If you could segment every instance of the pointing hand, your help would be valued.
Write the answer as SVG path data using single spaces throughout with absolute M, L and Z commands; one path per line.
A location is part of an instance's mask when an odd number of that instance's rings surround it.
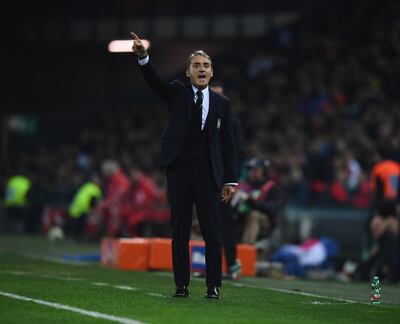
M 140 39 L 135 33 L 131 32 L 131 36 L 133 37 L 133 42 L 132 51 L 137 55 L 139 59 L 143 59 L 144 58 L 148 55 L 147 52 L 147 51 L 143 43 Z

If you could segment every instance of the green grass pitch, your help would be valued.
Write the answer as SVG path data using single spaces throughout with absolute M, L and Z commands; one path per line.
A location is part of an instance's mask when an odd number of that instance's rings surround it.
M 73 244 L 66 242 L 52 242 L 42 237 L 33 237 L 1 235 L 0 240 L 0 323 L 93 323 L 97 322 L 144 323 L 394 323 L 400 323 L 400 286 L 382 285 L 382 305 L 369 305 L 369 283 L 357 283 L 347 284 L 335 282 L 288 281 L 259 278 L 243 278 L 237 282 L 223 282 L 221 300 L 208 300 L 204 299 L 205 285 L 203 280 L 193 279 L 190 286 L 191 297 L 187 299 L 175 299 L 170 297 L 174 287 L 171 273 L 149 272 L 129 272 L 106 268 L 94 263 L 80 264 L 58 262 L 63 254 L 98 252 L 98 246 L 83 244 Z

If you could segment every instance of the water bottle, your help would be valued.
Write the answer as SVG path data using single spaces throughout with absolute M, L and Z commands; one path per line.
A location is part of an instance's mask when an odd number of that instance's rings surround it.
M 372 280 L 371 287 L 371 294 L 370 298 L 371 304 L 379 304 L 381 303 L 380 299 L 381 295 L 381 288 L 380 281 L 378 276 L 374 276 Z

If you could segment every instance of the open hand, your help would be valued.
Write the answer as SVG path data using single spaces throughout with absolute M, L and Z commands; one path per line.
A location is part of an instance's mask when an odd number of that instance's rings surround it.
M 137 55 L 139 59 L 143 59 L 144 58 L 148 55 L 147 52 L 147 51 L 143 43 L 140 39 L 135 33 L 131 32 L 131 36 L 133 37 L 133 42 L 132 51 Z
M 228 203 L 233 196 L 236 191 L 236 186 L 230 185 L 224 185 L 222 191 L 222 201 L 226 203 Z

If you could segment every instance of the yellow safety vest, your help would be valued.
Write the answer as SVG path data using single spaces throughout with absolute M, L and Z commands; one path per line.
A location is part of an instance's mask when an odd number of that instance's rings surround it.
M 69 207 L 69 213 L 71 217 L 75 218 L 79 218 L 81 215 L 86 214 L 90 211 L 91 207 L 91 202 L 93 198 L 100 199 L 102 196 L 102 192 L 99 186 L 98 186 L 92 182 L 87 182 L 79 189 Z
M 22 175 L 16 175 L 11 177 L 8 181 L 6 185 L 6 191 L 4 201 L 4 207 L 23 207 L 27 205 L 27 196 L 29 191 L 31 187 L 31 181 L 26 177 Z

